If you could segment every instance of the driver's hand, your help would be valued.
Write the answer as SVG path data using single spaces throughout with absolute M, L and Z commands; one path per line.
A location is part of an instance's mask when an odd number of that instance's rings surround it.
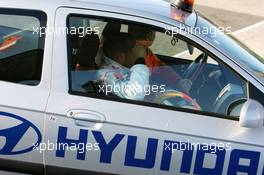
M 183 79 L 181 80 L 180 80 L 179 84 L 178 84 L 180 89 L 186 93 L 189 94 L 190 91 L 192 86 L 192 81 L 188 79 Z

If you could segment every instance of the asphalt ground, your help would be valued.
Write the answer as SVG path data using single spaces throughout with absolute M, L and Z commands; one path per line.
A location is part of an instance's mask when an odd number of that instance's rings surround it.
M 0 175 L 30 175 L 28 174 L 24 174 L 12 172 L 0 171 Z
M 242 29 L 255 24 L 259 22 L 264 20 L 264 17 L 248 14 L 236 12 L 228 10 L 221 9 L 217 8 L 199 5 L 196 5 L 195 8 L 196 10 L 211 21 L 218 25 L 219 26 L 227 28 L 227 27 L 231 27 L 231 31 L 234 32 Z
M 264 15 L 264 1 L 254 0 L 223 0 L 219 1 L 213 0 L 196 0 L 195 9 L 219 26 L 224 27 L 231 27 L 232 35 L 250 48 L 258 54 L 264 58 Z
M 224 10 L 246 14 L 251 15 L 257 16 L 264 17 L 264 10 L 263 12 L 264 6 L 264 1 L 262 0 L 194 0 L 195 2 L 195 4 L 204 6 L 209 7 L 211 7 Z

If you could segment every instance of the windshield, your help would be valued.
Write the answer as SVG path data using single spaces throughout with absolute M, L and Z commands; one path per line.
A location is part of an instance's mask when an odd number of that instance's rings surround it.
M 207 28 L 211 31 L 206 34 L 203 33 L 203 36 L 206 36 L 208 41 L 213 45 L 218 48 L 219 48 L 233 57 L 253 71 L 264 83 L 264 58 L 258 55 L 232 36 L 224 34 L 224 33 L 215 27 L 210 23 L 202 18 L 201 17 L 198 21 L 197 26 L 199 28 Z

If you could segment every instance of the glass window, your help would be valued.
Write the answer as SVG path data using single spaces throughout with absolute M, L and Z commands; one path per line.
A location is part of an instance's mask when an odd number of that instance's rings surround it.
M 172 109 L 185 110 L 195 112 L 209 113 L 212 115 L 218 114 L 224 117 L 239 117 L 239 109 L 235 105 L 239 105 L 247 99 L 247 83 L 232 70 L 209 54 L 180 38 L 175 36 L 169 36 L 165 30 L 160 30 L 144 25 L 126 22 L 121 22 L 109 20 L 101 20 L 74 16 L 76 17 L 69 17 L 69 24 L 75 23 L 75 20 L 83 21 L 83 26 L 77 27 L 86 27 L 88 32 L 84 35 L 69 34 L 69 60 L 72 64 L 70 67 L 70 89 L 71 93 L 83 94 L 83 95 L 133 103 L 144 104 Z M 71 54 L 74 48 L 79 51 L 75 54 Z M 232 109 L 236 109 L 235 113 Z
M 39 31 L 46 26 L 46 18 L 45 14 L 41 12 L 31 11 L 9 10 L 1 9 L 0 12 L 0 80 L 22 84 L 31 85 L 36 85 L 40 83 L 41 77 L 43 58 L 44 45 L 44 41 L 45 37 L 40 35 Z
M 231 35 L 227 35 L 215 27 L 210 23 L 204 19 L 200 17 L 197 24 L 197 28 L 205 28 L 214 29 L 213 32 L 206 35 L 205 36 L 207 40 L 208 41 L 213 45 L 221 49 L 225 52 L 226 52 L 237 60 L 242 64 L 243 64 L 255 72 L 256 76 L 257 76 L 261 77 L 259 78 L 264 81 L 264 60 L 261 56 L 257 54 Z

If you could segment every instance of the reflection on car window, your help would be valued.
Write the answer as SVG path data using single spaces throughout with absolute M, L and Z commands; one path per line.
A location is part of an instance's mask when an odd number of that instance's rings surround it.
M 35 85 L 39 84 L 41 77 L 43 57 L 44 41 L 44 37 L 37 34 L 35 30 L 46 26 L 46 17 L 44 13 L 40 12 L 35 12 L 21 11 L 21 15 L 19 10 L 16 10 L 16 14 L 12 14 L 12 11 L 5 10 L 1 9 L 0 12 L 0 80 L 23 84 L 30 85 Z M 27 14 L 34 14 L 32 15 L 25 15 Z
M 217 60 L 211 57 L 205 52 L 178 38 L 169 36 L 162 30 L 159 31 L 144 25 L 107 20 L 90 19 L 83 17 L 69 17 L 70 24 L 74 24 L 77 19 L 80 25 L 73 27 L 88 27 L 90 32 L 82 37 L 76 34 L 68 34 L 69 46 L 70 76 L 70 90 L 79 94 L 96 96 L 114 100 L 124 99 L 131 103 L 138 102 L 149 104 L 155 104 L 161 107 L 190 110 L 194 112 L 208 112 L 214 114 L 219 114 L 225 116 L 239 116 L 241 102 L 247 98 L 246 82 L 239 77 L 236 73 Z M 80 23 L 83 19 L 83 25 Z
M 242 64 L 243 64 L 253 71 L 254 71 L 256 75 L 263 79 L 264 80 L 263 76 L 259 76 L 260 75 L 264 73 L 264 59 L 260 56 L 255 53 L 250 49 L 242 43 L 235 38 L 231 36 L 225 34 L 221 31 L 215 28 L 215 34 L 213 35 L 211 34 L 205 35 L 207 39 L 210 43 L 218 48 L 222 49 L 223 51 L 228 53 L 228 54 L 236 59 Z M 197 28 L 202 28 L 206 26 L 207 28 L 211 28 L 213 26 L 209 22 L 201 18 L 200 19 L 197 24 Z

